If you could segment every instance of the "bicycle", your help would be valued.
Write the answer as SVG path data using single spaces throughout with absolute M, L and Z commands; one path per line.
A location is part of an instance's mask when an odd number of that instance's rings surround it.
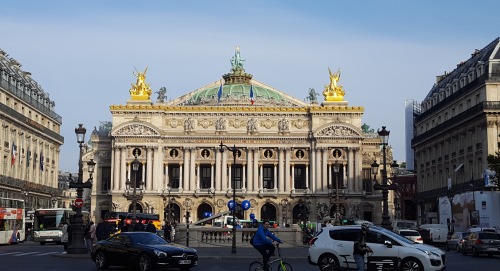
M 255 261 L 251 263 L 249 267 L 249 271 L 272 271 L 272 267 L 271 267 L 273 263 L 278 262 L 278 266 L 276 270 L 279 271 L 293 271 L 292 267 L 289 263 L 285 262 L 283 257 L 282 257 L 280 248 L 279 244 L 276 244 L 277 251 L 278 255 L 278 258 L 269 261 L 267 270 L 264 270 L 264 266 L 262 262 L 258 261 Z

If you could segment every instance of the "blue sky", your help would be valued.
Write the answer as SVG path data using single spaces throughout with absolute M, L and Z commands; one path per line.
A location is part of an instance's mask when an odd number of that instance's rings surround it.
M 363 121 L 376 130 L 384 125 L 391 131 L 389 143 L 394 149 L 394 157 L 402 162 L 405 158 L 404 100 L 422 101 L 434 83 L 436 76 L 453 70 L 457 64 L 469 58 L 475 49 L 481 49 L 500 35 L 498 13 L 500 2 L 491 0 L 481 1 L 429 1 L 332 1 L 225 1 L 190 0 L 182 1 L 116 1 L 27 0 L 1 1 L 0 30 L 0 48 L 23 65 L 22 69 L 31 72 L 33 77 L 56 104 L 56 112 L 63 117 L 62 133 L 66 142 L 61 148 L 60 170 L 77 172 L 78 150 L 74 129 L 81 122 L 90 131 L 102 121 L 111 120 L 109 105 L 125 104 L 129 97 L 130 84 L 135 82 L 133 70 L 148 67 L 147 81 L 155 92 L 164 85 L 168 98 L 175 98 L 218 80 L 230 70 L 230 61 L 236 46 L 240 46 L 246 69 L 255 79 L 303 100 L 311 87 L 320 93 L 329 82 L 328 69 L 342 69 L 341 80 L 349 106 L 365 106 Z

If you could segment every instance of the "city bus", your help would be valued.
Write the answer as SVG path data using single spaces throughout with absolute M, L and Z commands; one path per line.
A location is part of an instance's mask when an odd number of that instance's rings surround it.
M 33 227 L 33 233 L 34 241 L 38 242 L 42 245 L 45 245 L 45 243 L 55 243 L 60 244 L 62 236 L 62 230 L 61 223 L 66 222 L 71 227 L 71 222 L 70 218 L 76 213 L 72 209 L 56 208 L 52 208 L 50 209 L 39 209 L 35 210 L 34 216 Z M 90 218 L 88 212 L 82 211 L 83 218 L 84 224 L 88 222 Z
M 110 225 L 112 234 L 119 233 L 121 229 L 122 224 L 130 225 L 132 221 L 133 214 L 129 212 L 107 212 L 104 216 L 104 221 Z M 136 213 L 136 223 L 140 221 L 146 226 L 151 220 L 155 226 L 158 230 L 161 229 L 161 222 L 158 214 Z
M 24 229 L 25 221 L 24 213 L 25 209 L 25 204 L 24 200 L 20 199 L 6 198 L 0 197 L 0 244 L 15 244 L 25 240 L 25 233 Z

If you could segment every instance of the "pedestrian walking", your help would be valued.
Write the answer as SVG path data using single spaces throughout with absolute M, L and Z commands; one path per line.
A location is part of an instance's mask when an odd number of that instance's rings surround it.
M 96 228 L 93 221 L 90 221 L 89 224 L 89 229 L 86 235 L 85 236 L 85 240 L 87 248 L 90 251 L 96 238 Z
M 61 242 L 63 245 L 64 250 L 65 252 L 67 251 L 69 235 L 68 232 L 68 226 L 66 222 L 62 222 L 61 225 L 61 229 L 62 233 Z
M 172 231 L 172 227 L 170 221 L 168 221 L 165 223 L 164 230 L 164 239 L 168 242 L 170 243 L 172 239 L 171 237 Z
M 153 225 L 153 221 L 149 221 L 147 225 L 145 230 L 148 232 L 155 233 L 156 233 L 156 228 L 154 224 Z

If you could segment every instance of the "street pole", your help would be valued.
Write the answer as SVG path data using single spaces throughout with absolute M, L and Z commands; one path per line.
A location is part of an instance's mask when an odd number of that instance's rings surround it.
M 140 163 L 137 158 L 138 154 L 136 153 L 135 152 L 134 157 L 135 157 L 132 163 L 132 169 L 134 172 L 133 192 L 132 199 L 133 210 L 132 211 L 132 219 L 131 223 L 130 228 L 131 231 L 135 230 L 136 218 L 137 218 L 136 214 L 137 210 L 137 174 L 140 164 Z
M 236 180 L 235 173 L 236 159 L 237 153 L 239 150 L 234 144 L 233 147 L 229 147 L 221 142 L 220 147 L 220 152 L 223 153 L 225 148 L 233 153 L 233 158 L 234 158 L 232 170 L 232 181 L 233 197 L 233 201 L 234 205 L 232 211 L 232 219 L 233 217 L 232 224 L 233 228 L 232 229 L 232 248 L 231 252 L 232 254 L 236 254 L 236 223 L 235 214 L 237 205 L 236 200 Z
M 69 254 L 87 254 L 87 249 L 84 243 L 84 239 L 83 218 L 81 210 L 82 206 L 76 206 L 76 211 L 71 222 L 71 242 L 68 247 L 67 252 Z M 86 130 L 81 123 L 79 127 L 74 130 L 77 136 L 77 141 L 79 144 L 79 148 L 80 152 L 79 157 L 79 165 L 78 178 L 77 182 L 71 181 L 68 188 L 76 188 L 77 194 L 77 199 L 82 200 L 83 192 L 83 188 L 92 188 L 92 182 L 87 182 L 83 183 L 83 166 L 82 157 L 83 145 L 85 137 Z
M 378 133 L 382 140 L 383 159 L 382 180 L 382 184 L 381 188 L 382 192 L 383 207 L 382 214 L 382 224 L 381 222 L 382 227 L 392 231 L 393 228 L 390 219 L 388 208 L 388 190 L 390 190 L 388 183 L 387 170 L 386 151 L 386 147 L 388 144 L 388 139 L 390 131 L 386 130 L 386 126 L 382 126 L 382 130 L 379 130 Z

